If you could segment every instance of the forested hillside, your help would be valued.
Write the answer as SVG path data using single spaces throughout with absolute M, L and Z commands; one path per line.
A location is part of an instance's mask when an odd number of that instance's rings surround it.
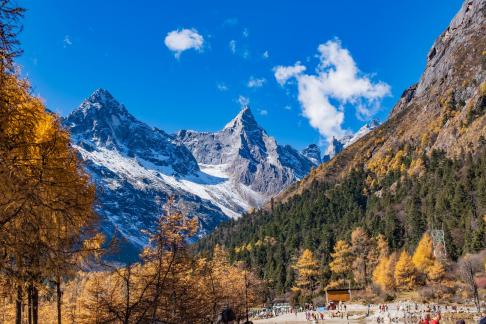
M 327 267 L 335 244 L 339 240 L 348 238 L 354 228 L 361 226 L 372 236 L 384 234 L 390 247 L 397 250 L 403 247 L 412 252 L 425 230 L 444 229 L 446 237 L 448 255 L 455 260 L 464 253 L 478 251 L 486 247 L 485 225 L 483 216 L 486 212 L 486 147 L 484 141 L 482 151 L 475 158 L 470 154 L 455 160 L 446 158 L 444 152 L 436 151 L 429 157 L 424 155 L 420 175 L 409 175 L 411 156 L 403 155 L 404 171 L 398 170 L 387 174 L 380 187 L 374 187 L 371 171 L 360 168 L 354 170 L 340 183 L 314 182 L 310 188 L 285 203 L 275 205 L 271 211 L 261 210 L 221 226 L 210 236 L 200 241 L 196 248 L 201 252 L 209 251 L 217 244 L 222 244 L 229 249 L 232 260 L 243 260 L 282 293 L 294 285 L 294 270 L 292 266 L 299 252 L 304 249 L 315 251 L 324 274 L 321 280 L 326 283 L 331 277 L 331 273 Z
M 396 161 L 401 158 L 401 147 L 411 144 L 417 150 L 428 154 L 435 149 L 442 150 L 450 157 L 459 157 L 465 152 L 476 152 L 480 145 L 481 136 L 486 137 L 485 91 L 486 67 L 486 0 L 475 1 L 464 1 L 462 8 L 432 46 L 426 58 L 426 67 L 419 81 L 405 90 L 392 111 L 388 120 L 368 134 L 348 147 L 329 162 L 322 164 L 304 180 L 295 184 L 278 196 L 275 200 L 284 201 L 292 196 L 300 193 L 311 185 L 314 180 L 323 181 L 342 178 L 353 169 L 361 165 L 373 171 L 378 178 L 397 168 Z
M 361 226 L 369 236 L 384 235 L 391 251 L 407 250 L 412 253 L 425 231 L 436 229 L 444 229 L 448 256 L 453 260 L 469 252 L 478 251 L 486 247 L 485 225 L 486 201 L 486 45 L 484 41 L 486 27 L 486 0 L 466 1 L 451 23 L 435 42 L 427 58 L 427 67 L 419 83 L 406 90 L 392 112 L 389 120 L 347 148 L 330 161 L 322 164 L 305 178 L 272 200 L 265 210 L 258 210 L 238 220 L 221 225 L 213 234 L 199 242 L 195 248 L 201 253 L 208 253 L 218 244 L 228 247 L 232 260 L 243 260 L 280 292 L 288 291 L 295 283 L 295 261 L 305 248 L 315 252 L 320 268 L 320 280 L 324 286 L 334 279 L 329 267 L 331 255 L 337 248 L 336 241 L 347 239 L 353 230 Z

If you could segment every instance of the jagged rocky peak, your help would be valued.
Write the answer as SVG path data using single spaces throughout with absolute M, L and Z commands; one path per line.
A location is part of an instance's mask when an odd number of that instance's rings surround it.
M 368 122 L 364 125 L 353 135 L 351 139 L 347 145 L 349 145 L 355 142 L 362 137 L 381 125 L 380 121 L 376 120 L 377 119 L 372 119 L 372 120 Z
M 117 151 L 127 155 L 145 160 L 161 167 L 171 167 L 175 173 L 188 174 L 199 170 L 197 163 L 187 148 L 177 143 L 164 131 L 151 127 L 132 116 L 123 104 L 119 103 L 107 90 L 97 89 L 76 109 L 63 120 L 63 124 L 71 133 L 74 144 L 88 150 L 94 150 L 104 148 Z
M 256 120 L 249 106 L 244 106 L 235 118 L 230 121 L 224 128 L 224 130 L 231 129 L 236 129 L 240 128 L 246 130 L 250 130 L 261 129 Z
M 122 115 L 129 114 L 125 106 L 118 102 L 111 94 L 107 89 L 98 88 L 86 99 L 83 102 L 77 110 L 79 110 L 86 114 L 91 110 L 101 111 L 107 114 L 114 115 Z
M 193 154 L 198 162 L 207 165 L 216 165 L 220 168 L 235 182 L 248 187 L 237 190 L 251 190 L 267 198 L 279 192 L 294 181 L 303 177 L 308 173 L 313 164 L 310 160 L 296 150 L 288 146 L 279 145 L 274 138 L 268 135 L 264 129 L 259 126 L 250 108 L 246 105 L 222 130 L 214 133 L 189 131 L 181 131 L 176 136 L 177 140 L 184 144 Z
M 369 128 L 375 128 L 381 125 L 380 121 L 376 119 L 373 119 L 365 125 Z
M 243 156 L 251 160 L 266 160 L 267 150 L 272 147 L 276 149 L 276 144 L 273 138 L 267 135 L 265 131 L 258 124 L 249 107 L 245 106 L 241 110 L 236 117 L 226 124 L 222 130 L 215 132 L 200 132 L 188 130 L 181 130 L 176 136 L 177 140 L 189 148 L 199 163 L 208 164 L 224 164 L 233 163 L 238 156 Z
M 350 142 L 353 137 L 354 136 L 350 134 L 338 138 L 333 136 L 330 142 L 329 143 L 324 155 L 322 159 L 324 163 L 325 162 L 328 161 L 333 158 L 345 148 Z
M 310 145 L 301 151 L 302 155 L 304 156 L 316 166 L 320 164 L 322 161 L 320 148 L 315 144 L 310 144 Z
M 338 154 L 345 148 L 357 141 L 364 136 L 382 124 L 376 119 L 372 119 L 372 120 L 363 125 L 356 133 L 352 134 L 347 134 L 343 136 L 338 138 L 333 136 L 326 150 L 325 154 L 322 159 L 323 163 L 331 159 Z
M 71 112 L 64 120 L 64 124 L 68 127 L 72 134 L 86 133 L 89 132 L 96 133 L 101 130 L 106 128 L 110 128 L 110 131 L 105 132 L 99 139 L 105 141 L 113 135 L 111 130 L 112 126 L 116 127 L 122 124 L 122 120 L 131 119 L 135 120 L 128 112 L 124 105 L 118 102 L 107 90 L 99 88 L 93 92 L 90 96 L 83 101 L 79 107 Z

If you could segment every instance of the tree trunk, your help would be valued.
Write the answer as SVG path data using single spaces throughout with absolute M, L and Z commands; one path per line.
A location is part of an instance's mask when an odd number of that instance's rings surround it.
M 33 324 L 38 324 L 38 291 L 36 287 L 34 286 L 32 290 L 32 318 Z
M 33 315 L 32 308 L 32 286 L 30 283 L 27 289 L 27 291 L 28 297 L 27 295 L 28 301 L 28 323 L 31 324 L 32 324 L 32 313 Z
M 62 311 L 61 307 L 62 303 L 62 295 L 60 278 L 58 276 L 56 283 L 57 302 L 57 323 L 60 324 L 61 324 L 62 320 Z
M 19 284 L 17 288 L 16 308 L 16 324 L 22 324 L 22 305 L 23 293 L 22 288 Z
M 474 291 L 473 289 L 474 297 L 474 301 L 476 305 L 478 313 L 481 313 L 481 305 L 479 297 L 478 289 L 476 285 L 474 285 Z

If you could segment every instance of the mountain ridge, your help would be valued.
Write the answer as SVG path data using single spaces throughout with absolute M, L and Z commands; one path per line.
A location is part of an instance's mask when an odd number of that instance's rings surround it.
M 305 249 L 311 251 L 322 272 L 319 282 L 332 284 L 338 278 L 347 278 L 339 284 L 343 287 L 351 282 L 349 277 L 342 277 L 329 266 L 338 254 L 342 257 L 345 243 L 356 240 L 351 234 L 358 229 L 370 237 L 382 236 L 391 252 L 401 253 L 414 251 L 424 232 L 441 229 L 448 260 L 457 261 L 460 257 L 486 248 L 486 131 L 486 12 L 486 0 L 467 0 L 446 30 L 438 37 L 427 57 L 427 67 L 419 82 L 405 91 L 393 110 L 388 120 L 345 148 L 332 159 L 322 164 L 302 180 L 290 186 L 263 208 L 248 214 L 238 220 L 223 224 L 210 234 L 196 243 L 195 250 L 202 255 L 210 254 L 217 245 L 227 249 L 232 261 L 241 262 L 258 273 L 280 294 L 288 294 L 296 285 L 295 262 Z
M 296 194 L 300 194 L 315 181 L 335 181 L 350 173 L 352 169 L 361 165 L 376 170 L 377 176 L 381 177 L 392 169 L 391 163 L 396 161 L 400 147 L 408 143 L 419 147 L 418 151 L 429 152 L 435 149 L 444 150 L 449 157 L 454 158 L 466 151 L 477 152 L 481 137 L 486 137 L 486 131 L 482 88 L 486 78 L 486 46 L 484 42 L 486 38 L 486 0 L 467 0 L 448 26 L 434 42 L 427 56 L 427 64 L 419 82 L 406 89 L 392 110 L 387 121 L 349 146 L 333 159 L 320 165 L 313 174 L 290 186 L 274 200 L 284 202 Z
M 175 197 L 177 208 L 189 216 L 198 218 L 200 229 L 196 239 L 204 236 L 222 222 L 239 216 L 252 208 L 259 207 L 286 186 L 306 175 L 314 164 L 290 146 L 281 146 L 259 126 L 249 108 L 245 108 L 221 130 L 217 132 L 180 131 L 176 134 L 169 134 L 158 128 L 149 126 L 137 119 L 105 89 L 97 89 L 66 117 L 61 119 L 63 126 L 71 133 L 72 145 L 78 152 L 88 173 L 97 186 L 98 203 L 96 208 L 101 217 L 101 226 L 104 232 L 110 235 L 116 232 L 128 241 L 130 251 L 140 250 L 147 242 L 140 229 L 153 227 L 162 210 L 163 204 L 171 197 Z M 189 134 L 199 137 L 192 147 L 183 140 Z M 199 140 L 200 137 L 218 139 L 210 146 Z M 264 177 L 271 178 L 270 185 L 263 181 Z M 227 148 L 220 152 L 222 143 Z

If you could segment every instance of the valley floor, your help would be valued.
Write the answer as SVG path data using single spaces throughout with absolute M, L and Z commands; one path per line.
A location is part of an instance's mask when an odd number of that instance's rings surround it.
M 254 323 L 264 323 L 271 324 L 276 323 L 274 324 L 281 323 L 289 324 L 306 323 L 312 323 L 306 320 L 305 313 L 301 312 L 296 315 L 294 314 L 286 314 L 278 316 L 273 318 L 258 320 L 253 320 Z M 347 320 L 345 319 L 331 319 L 328 317 L 325 318 L 327 319 L 318 321 L 318 323 L 366 323 L 365 319 L 351 319 Z
M 418 311 L 405 312 L 402 310 L 407 303 L 393 303 L 388 305 L 388 312 L 380 312 L 377 305 L 372 305 L 370 309 L 370 315 L 366 316 L 367 310 L 367 306 L 356 304 L 348 304 L 347 309 L 350 314 L 347 320 L 345 314 L 342 319 L 337 315 L 332 316 L 333 311 L 325 311 L 323 320 L 312 321 L 306 320 L 306 313 L 304 312 L 285 314 L 271 318 L 265 319 L 253 320 L 254 323 L 278 324 L 283 323 L 287 324 L 310 323 L 417 323 L 418 319 L 425 313 L 426 305 L 418 305 Z M 460 307 L 452 313 L 445 310 L 445 306 L 440 306 L 442 316 L 441 323 L 456 323 L 456 320 L 463 319 L 468 323 L 477 323 L 479 318 L 472 307 Z M 432 312 L 429 313 L 433 316 Z

